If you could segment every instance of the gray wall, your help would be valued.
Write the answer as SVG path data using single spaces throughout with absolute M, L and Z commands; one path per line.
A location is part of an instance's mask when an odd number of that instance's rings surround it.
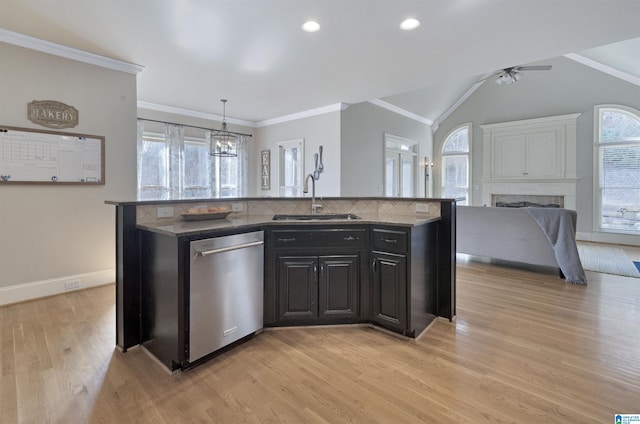
M 600 104 L 617 104 L 640 109 L 640 87 L 623 81 L 563 57 L 539 62 L 553 65 L 552 71 L 534 71 L 526 72 L 520 81 L 511 85 L 497 85 L 490 78 L 441 124 L 434 136 L 434 152 L 438 155 L 434 176 L 434 186 L 440 187 L 440 154 L 443 140 L 454 127 L 462 123 L 473 122 L 472 148 L 473 198 L 476 206 L 481 198 L 481 194 L 478 190 L 482 182 L 483 166 L 482 159 L 482 131 L 478 125 L 493 123 L 573 113 L 582 113 L 577 122 L 577 193 L 578 231 L 590 233 L 593 229 L 593 152 L 594 130 L 594 106 Z M 436 195 L 440 191 L 436 188 Z
M 384 133 L 387 133 L 406 138 L 419 142 L 419 161 L 420 165 L 419 176 L 424 172 L 422 161 L 423 156 L 432 156 L 432 142 L 431 127 L 427 125 L 387 110 L 367 102 L 352 105 L 342 112 L 341 123 L 341 192 L 342 196 L 383 196 Z M 424 194 L 424 178 L 418 178 L 419 185 L 417 193 Z
M 33 100 L 57 100 L 79 109 L 79 126 L 63 131 L 105 136 L 106 185 L 102 186 L 86 186 L 6 185 L 0 186 L 0 288 L 20 286 L 37 296 L 38 290 L 45 289 L 52 279 L 79 278 L 82 284 L 91 282 L 92 276 L 108 274 L 113 277 L 115 266 L 115 207 L 103 204 L 105 200 L 130 200 L 136 197 L 136 75 L 106 69 L 7 44 L 0 43 L 0 125 L 42 129 L 46 129 L 27 120 L 27 104 Z M 12 294 L 5 291 L 3 297 Z
M 341 165 L 340 136 L 340 112 L 337 111 L 258 128 L 255 147 L 258 158 L 261 150 L 271 150 L 271 190 L 265 191 L 260 189 L 258 174 L 255 179 L 257 186 L 255 197 L 275 197 L 279 196 L 278 187 L 278 142 L 289 141 L 303 138 L 305 143 L 304 148 L 305 161 L 304 170 L 305 175 L 311 173 L 315 169 L 314 156 L 319 150 L 319 146 L 323 145 L 323 156 L 324 170 L 316 184 L 316 196 L 340 196 Z M 256 160 L 254 168 L 259 168 Z

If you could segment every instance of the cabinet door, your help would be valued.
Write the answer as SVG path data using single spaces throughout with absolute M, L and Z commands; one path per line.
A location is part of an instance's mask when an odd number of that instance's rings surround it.
M 492 141 L 492 178 L 521 178 L 526 177 L 525 161 L 526 159 L 526 144 L 525 135 L 495 135 Z
M 561 172 L 563 157 L 560 149 L 561 145 L 558 140 L 558 134 L 554 131 L 546 131 L 533 134 L 527 134 L 526 139 L 526 176 L 530 178 L 563 178 L 562 171 Z
M 281 256 L 277 258 L 277 265 L 278 314 L 279 318 L 283 320 L 301 320 L 317 317 L 317 288 L 318 258 L 305 256 Z
M 357 318 L 358 314 L 357 306 L 358 304 L 358 289 L 360 281 L 359 269 L 360 265 L 359 255 L 345 255 L 343 256 L 323 256 L 319 258 L 320 269 L 319 274 L 319 317 L 328 319 L 337 318 L 343 319 L 346 318 Z
M 406 329 L 407 321 L 407 261 L 405 255 L 397 255 L 378 252 L 374 252 L 373 255 L 373 321 L 377 322 L 385 326 L 402 331 Z

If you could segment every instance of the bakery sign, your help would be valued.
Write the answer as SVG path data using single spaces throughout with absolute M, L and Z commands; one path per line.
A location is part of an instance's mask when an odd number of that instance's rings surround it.
M 50 128 L 59 129 L 68 128 L 72 128 L 78 125 L 78 111 L 75 107 L 67 105 L 61 102 L 49 100 L 40 101 L 34 100 L 28 104 L 28 119 L 32 122 Z

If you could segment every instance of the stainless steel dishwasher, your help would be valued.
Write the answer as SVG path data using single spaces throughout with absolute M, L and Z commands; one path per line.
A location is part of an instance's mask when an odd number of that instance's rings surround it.
M 259 231 L 194 241 L 190 243 L 191 264 L 190 271 L 190 294 L 188 360 L 192 362 L 262 328 L 263 322 L 264 231 Z

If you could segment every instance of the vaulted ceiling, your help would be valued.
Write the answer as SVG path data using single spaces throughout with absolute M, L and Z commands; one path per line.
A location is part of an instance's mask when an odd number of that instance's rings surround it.
M 640 2 L 633 0 L 447 0 L 67 0 L 0 0 L 0 42 L 9 31 L 145 67 L 138 75 L 138 101 L 207 114 L 221 115 L 220 98 L 229 99 L 226 115 L 254 123 L 328 105 L 380 99 L 434 122 L 480 78 L 498 69 L 573 53 L 640 78 L 640 27 Z M 413 31 L 402 31 L 398 24 L 407 17 L 419 18 L 421 25 Z M 301 25 L 310 18 L 320 22 L 320 32 L 303 33 Z

